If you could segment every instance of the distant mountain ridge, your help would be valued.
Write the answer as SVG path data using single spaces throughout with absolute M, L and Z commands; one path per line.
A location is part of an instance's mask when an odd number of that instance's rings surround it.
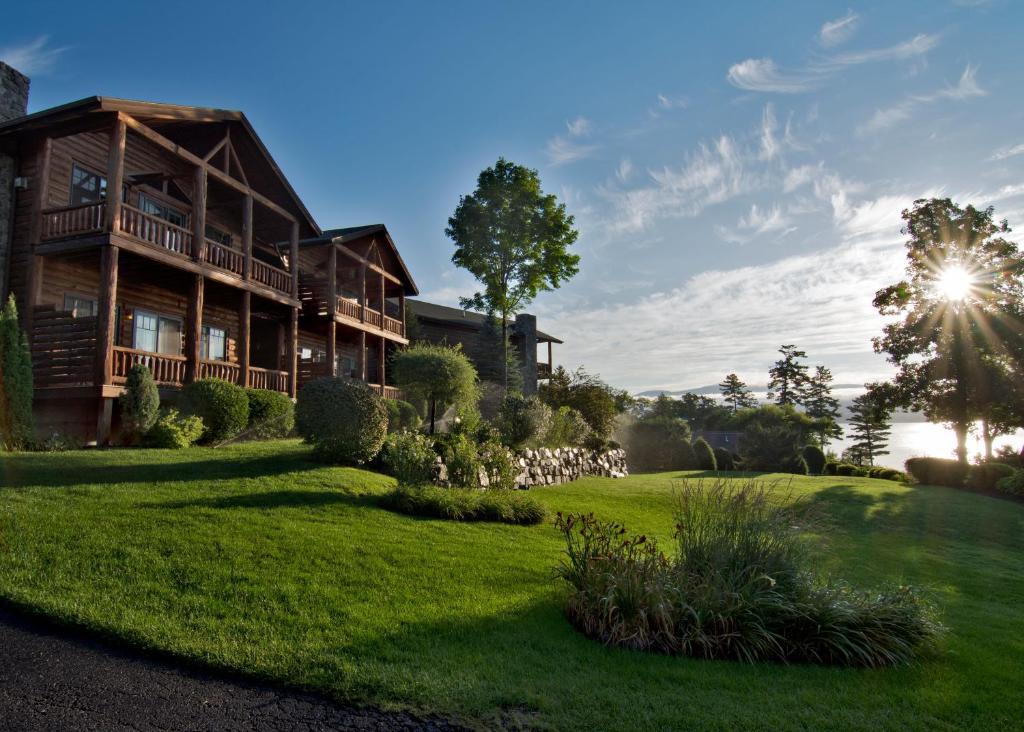
M 663 394 L 669 396 L 678 397 L 686 393 L 698 394 L 699 395 L 720 394 L 720 389 L 719 385 L 715 384 L 679 390 L 657 389 L 646 390 L 636 394 L 636 396 L 653 398 Z M 864 384 L 836 384 L 832 386 L 833 390 L 840 389 L 864 389 Z M 751 392 L 758 393 L 765 393 L 769 390 L 766 384 L 747 385 L 747 387 Z

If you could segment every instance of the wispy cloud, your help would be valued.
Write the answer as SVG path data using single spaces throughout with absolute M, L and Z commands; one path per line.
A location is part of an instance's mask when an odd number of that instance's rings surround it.
M 596 145 L 583 143 L 579 139 L 589 137 L 592 127 L 590 120 L 580 116 L 566 122 L 567 134 L 555 136 L 548 141 L 546 148 L 547 155 L 550 163 L 555 166 L 566 164 L 590 157 L 597 148 Z
M 584 136 L 589 134 L 591 130 L 591 121 L 581 116 L 580 116 L 572 120 L 567 121 L 566 125 L 569 135 L 575 137 Z
M 689 100 L 685 97 L 678 97 L 674 98 L 660 93 L 657 96 L 658 107 L 665 110 L 680 109 L 686 109 L 689 105 Z
M 845 15 L 834 20 L 825 22 L 820 29 L 818 36 L 819 43 L 826 47 L 830 47 L 840 44 L 852 36 L 856 29 L 859 23 L 859 16 L 851 10 Z
M 771 58 L 760 59 L 748 59 L 735 64 L 728 69 L 727 78 L 730 83 L 738 88 L 749 91 L 793 94 L 807 92 L 817 87 L 823 81 L 819 76 L 806 72 L 780 70 Z
M 762 235 L 771 234 L 783 236 L 796 230 L 790 217 L 786 215 L 777 203 L 765 208 L 752 203 L 749 212 L 740 217 L 737 222 L 735 231 L 723 226 L 716 226 L 715 230 L 719 237 L 728 242 L 736 244 L 744 244 Z
M 979 85 L 976 78 L 977 68 L 969 64 L 965 68 L 957 84 L 949 85 L 929 94 L 913 95 L 890 107 L 879 109 L 863 124 L 858 127 L 856 131 L 859 136 L 864 136 L 893 126 L 910 118 L 917 107 L 943 100 L 964 101 L 978 97 L 984 96 L 988 93 Z
M 1013 146 L 1005 147 L 999 150 L 995 151 L 989 159 L 994 161 L 998 160 L 1002 160 L 1019 155 L 1024 154 L 1024 142 Z
M 825 60 L 822 65 L 826 67 L 839 67 L 893 60 L 905 60 L 924 55 L 936 47 L 940 40 L 938 35 L 922 33 L 906 41 L 888 47 L 851 52 L 835 55 Z
M 775 135 L 778 126 L 773 107 L 771 104 L 767 104 L 763 110 L 761 128 L 761 151 L 760 155 L 763 160 L 770 160 L 778 156 L 780 149 L 780 144 Z
M 44 74 L 53 70 L 62 54 L 66 51 L 68 47 L 51 47 L 48 35 L 42 35 L 29 42 L 21 45 L 13 45 L 0 48 L 0 60 L 29 76 L 36 74 Z
M 621 182 L 626 182 L 632 177 L 633 167 L 632 161 L 628 158 L 623 158 L 616 170 L 616 178 Z

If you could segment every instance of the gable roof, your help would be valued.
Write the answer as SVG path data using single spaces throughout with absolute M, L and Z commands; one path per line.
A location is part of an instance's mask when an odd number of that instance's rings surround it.
M 0 137 L 21 132 L 41 129 L 91 114 L 109 112 L 123 112 L 152 127 L 176 143 L 173 133 L 160 128 L 177 125 L 196 125 L 219 122 L 236 124 L 244 130 L 247 140 L 253 147 L 256 154 L 264 160 L 273 178 L 306 227 L 307 233 L 320 234 L 319 227 L 242 111 L 168 104 L 99 96 L 92 96 L 0 123 Z M 194 154 L 202 156 L 205 151 L 190 150 Z
M 417 318 L 464 327 L 468 325 L 476 329 L 481 328 L 487 319 L 487 314 L 445 306 L 420 300 L 408 300 L 407 303 Z M 560 344 L 565 343 L 558 338 L 543 332 L 537 329 L 537 339 L 539 343 L 549 342 Z
M 332 241 L 339 244 L 347 244 L 377 234 L 383 234 L 383 238 L 393 255 L 409 288 L 407 294 L 419 294 L 418 288 L 387 228 L 383 223 L 359 226 L 330 229 L 324 230 L 320 236 L 300 241 L 300 247 L 322 245 Z

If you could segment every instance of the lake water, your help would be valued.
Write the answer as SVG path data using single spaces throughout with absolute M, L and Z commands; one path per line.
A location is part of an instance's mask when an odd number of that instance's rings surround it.
M 948 458 L 955 458 L 956 436 L 952 430 L 942 425 L 923 422 L 895 422 L 892 427 L 888 450 L 890 454 L 878 458 L 876 464 L 901 469 L 905 460 L 911 457 L 926 456 Z M 1024 431 L 1019 430 L 1013 435 L 997 438 L 994 443 L 994 450 L 1003 445 L 1010 445 L 1018 452 L 1024 440 Z M 983 444 L 979 432 L 968 436 L 968 458 L 973 460 L 974 456 L 983 453 Z M 839 454 L 853 442 L 847 435 L 844 439 L 830 443 L 829 449 Z M 848 429 L 848 425 L 842 424 L 845 433 Z

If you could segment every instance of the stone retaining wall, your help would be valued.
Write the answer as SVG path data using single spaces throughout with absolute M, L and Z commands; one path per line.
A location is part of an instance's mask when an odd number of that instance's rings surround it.
M 513 453 L 513 461 L 519 470 L 515 485 L 520 489 L 528 489 L 532 486 L 562 484 L 587 476 L 597 476 L 619 478 L 628 475 L 625 450 L 592 451 L 582 448 L 525 449 Z M 439 456 L 434 469 L 434 482 L 445 487 L 448 483 L 448 470 Z M 487 488 L 491 480 L 481 468 L 480 483 L 482 488 Z

